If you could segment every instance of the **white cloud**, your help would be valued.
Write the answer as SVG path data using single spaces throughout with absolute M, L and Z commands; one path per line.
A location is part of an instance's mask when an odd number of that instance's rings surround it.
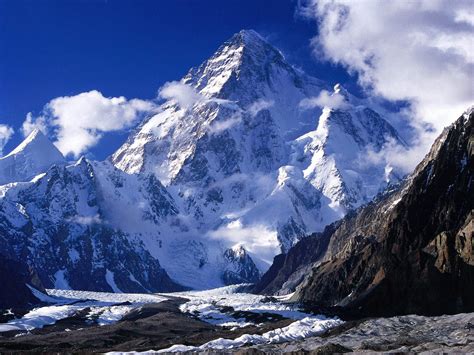
M 407 147 L 400 144 L 393 139 L 389 139 L 380 150 L 374 150 L 369 147 L 360 158 L 359 161 L 363 166 L 369 166 L 373 165 L 378 166 L 385 163 L 385 170 L 391 172 L 394 168 L 398 173 L 407 174 L 413 171 L 413 168 L 422 160 L 425 153 L 418 148 L 431 145 L 436 136 L 434 135 L 424 134 L 419 137 L 424 141 L 417 141 L 413 147 Z
M 209 133 L 214 134 L 219 133 L 232 127 L 242 122 L 243 117 L 241 112 L 234 112 L 228 119 L 224 120 L 213 121 L 209 129 Z M 258 113 L 271 107 L 274 105 L 274 101 L 267 101 L 262 99 L 254 102 L 247 107 L 246 111 L 253 119 Z M 210 101 L 215 101 L 214 99 Z
M 392 1 L 309 0 L 301 9 L 303 13 L 316 19 L 318 23 L 318 35 L 312 41 L 315 54 L 330 61 L 341 64 L 353 73 L 357 73 L 361 85 L 371 93 L 393 101 L 401 100 L 410 102 L 409 116 L 413 127 L 418 130 L 419 137 L 417 150 L 426 152 L 432 142 L 433 132 L 428 132 L 430 140 L 420 137 L 426 133 L 426 124 L 432 126 L 437 133 L 457 118 L 474 100 L 474 88 L 472 81 L 474 70 L 474 46 L 473 42 L 474 18 L 471 0 L 449 1 L 445 0 Z
M 3 149 L 10 139 L 14 132 L 13 128 L 9 126 L 4 124 L 0 124 L 0 155 L 3 155 Z
M 36 129 L 38 129 L 47 136 L 48 130 L 48 129 L 46 117 L 42 116 L 37 117 L 33 117 L 32 113 L 30 111 L 27 115 L 25 120 L 22 125 L 21 130 L 22 133 L 24 137 L 27 137 L 30 133 Z
M 326 107 L 332 109 L 342 109 L 348 105 L 345 100 L 344 96 L 338 92 L 331 93 L 326 90 L 322 90 L 317 97 L 307 98 L 303 99 L 299 104 L 300 108 L 305 109 L 309 109 L 317 107 L 323 108 Z
M 191 108 L 196 102 L 202 100 L 202 96 L 193 88 L 190 86 L 178 81 L 166 82 L 160 89 L 159 92 L 159 96 L 164 99 L 176 101 L 178 105 L 182 108 L 187 109 Z
M 238 124 L 242 121 L 242 115 L 238 112 L 236 113 L 235 113 L 229 118 L 225 120 L 221 121 L 213 121 L 209 128 L 209 132 L 212 134 L 216 134 L 228 129 Z
M 76 95 L 55 98 L 46 105 L 43 116 L 35 119 L 28 115 L 22 127 L 25 133 L 34 126 L 45 127 L 47 122 L 54 130 L 56 135 L 56 146 L 65 155 L 71 154 L 76 157 L 97 144 L 102 137 L 103 133 L 122 130 L 133 125 L 142 113 L 152 111 L 157 108 L 153 102 L 136 99 L 128 100 L 124 96 L 108 98 L 103 96 L 99 91 L 94 90 Z
M 81 216 L 79 215 L 69 219 L 67 220 L 69 221 L 83 225 L 87 225 L 100 224 L 102 223 L 102 220 L 98 214 L 91 216 Z
M 243 245 L 248 252 L 259 256 L 266 264 L 271 265 L 274 256 L 281 253 L 276 231 L 271 229 L 264 225 L 256 225 L 244 226 L 239 220 L 235 220 L 214 231 L 210 231 L 207 235 L 212 239 L 221 241 L 225 241 L 227 245 L 234 245 L 238 244 Z
M 251 104 L 247 109 L 247 111 L 252 116 L 250 117 L 255 117 L 260 111 L 269 109 L 270 108 L 274 105 L 274 101 L 267 101 L 263 99 L 260 99 Z

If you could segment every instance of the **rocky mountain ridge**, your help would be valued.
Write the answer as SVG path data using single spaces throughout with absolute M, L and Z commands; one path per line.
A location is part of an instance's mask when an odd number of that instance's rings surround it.
M 474 190 L 472 182 L 474 170 L 474 114 L 471 108 L 454 123 L 436 140 L 430 152 L 413 173 L 399 188 L 376 201 L 371 203 L 330 226 L 322 233 L 306 239 L 294 246 L 286 255 L 277 257 L 274 264 L 257 287 L 257 291 L 265 293 L 286 292 L 296 290 L 293 299 L 315 307 L 343 309 L 353 314 L 382 316 L 407 313 L 438 314 L 474 311 L 472 298 L 474 281 L 473 247 L 474 243 L 473 215 L 474 209 Z

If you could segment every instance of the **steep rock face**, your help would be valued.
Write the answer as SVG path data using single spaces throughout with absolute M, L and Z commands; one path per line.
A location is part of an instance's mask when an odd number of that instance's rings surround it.
M 117 168 L 132 174 L 154 173 L 172 195 L 182 214 L 192 219 L 196 233 L 220 241 L 226 250 L 241 243 L 250 253 L 263 272 L 280 251 L 285 252 L 304 236 L 323 229 L 325 225 L 340 218 L 349 210 L 367 202 L 390 182 L 397 181 L 400 177 L 395 173 L 386 172 L 384 164 L 359 164 L 368 149 L 377 153 L 387 141 L 403 144 L 394 129 L 362 100 L 356 98 L 337 85 L 331 95 L 340 97 L 344 104 L 337 108 L 302 107 L 303 103 L 319 95 L 328 85 L 292 67 L 280 52 L 254 31 L 247 30 L 238 33 L 220 47 L 212 57 L 188 73 L 180 82 L 180 89 L 186 92 L 190 102 L 183 103 L 179 98 L 169 100 L 162 105 L 160 112 L 143 122 L 127 141 L 110 159 Z
M 473 310 L 474 265 L 472 261 L 474 192 L 472 181 L 474 170 L 473 148 L 474 140 L 474 115 L 471 109 L 461 117 L 437 139 L 430 152 L 404 184 L 400 188 L 343 219 L 329 234 L 330 241 L 325 252 L 311 264 L 312 271 L 297 288 L 293 299 L 321 307 L 339 306 L 360 315 L 384 315 L 406 313 L 438 314 Z M 282 266 L 273 274 L 292 273 L 281 260 L 277 263 Z M 282 285 L 272 279 L 275 287 Z M 296 245 L 295 250 L 304 250 Z
M 246 251 L 241 245 L 236 247 L 232 248 L 225 251 L 224 256 L 228 260 L 227 268 L 224 272 L 223 277 L 223 281 L 227 284 L 236 284 L 248 282 L 255 283 L 259 281 L 260 277 L 260 273 L 257 268 L 253 261 Z
M 29 270 L 26 264 L 20 263 L 1 254 L 0 255 L 0 281 L 2 286 L 2 290 L 0 293 L 0 311 L 7 309 L 17 308 L 26 309 L 39 303 L 39 301 L 33 294 L 31 290 L 27 285 L 34 286 L 41 289 L 42 285 L 35 280 L 35 275 Z
M 65 160 L 63 156 L 59 151 L 44 135 L 44 134 L 36 128 L 20 145 L 7 155 L 0 159 L 0 184 L 4 184 L 12 182 L 27 181 L 37 175 L 45 171 L 54 164 L 64 164 Z
M 334 229 L 334 224 L 327 228 L 321 233 L 316 233 L 301 240 L 290 249 L 287 254 L 280 254 L 275 257 L 273 263 L 269 269 L 255 286 L 253 292 L 264 294 L 287 294 L 293 292 L 311 270 L 312 265 L 323 256 L 327 249 L 329 242 L 330 236 Z

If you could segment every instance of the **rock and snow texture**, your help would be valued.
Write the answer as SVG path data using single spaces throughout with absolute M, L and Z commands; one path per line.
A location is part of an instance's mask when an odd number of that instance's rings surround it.
M 5 184 L 13 182 L 26 181 L 45 171 L 54 164 L 64 164 L 65 160 L 63 156 L 57 148 L 48 140 L 40 130 L 35 129 L 22 143 L 6 156 L 0 158 L 0 184 Z
M 344 215 L 346 211 L 367 202 L 397 176 L 395 171 L 386 171 L 383 165 L 367 166 L 363 158 L 368 150 L 378 152 L 387 140 L 402 143 L 395 131 L 381 116 L 338 86 L 329 94 L 327 85 L 288 64 L 282 54 L 254 31 L 241 31 L 221 46 L 211 58 L 187 74 L 180 82 L 170 83 L 161 90 L 161 95 L 168 99 L 155 115 L 146 119 L 107 162 L 92 162 L 82 159 L 72 165 L 51 165 L 64 159 L 39 131 L 35 132 L 12 153 L 0 161 L 0 166 L 13 166 L 10 180 L 23 181 L 0 187 L 0 246 L 8 255 L 27 262 L 35 268 L 46 286 L 92 290 L 133 292 L 175 290 L 182 286 L 198 289 L 218 287 L 230 283 L 255 282 L 271 263 L 275 255 L 286 251 L 300 239 Z M 304 105 L 324 93 L 334 97 L 338 104 L 323 108 Z
M 368 202 L 391 182 L 396 182 L 401 179 L 391 167 L 383 164 L 373 164 L 363 156 L 367 152 L 379 152 L 387 142 L 394 141 L 400 144 L 404 144 L 390 124 L 381 118 L 379 114 L 369 108 L 353 106 L 346 110 L 324 108 L 316 129 L 298 138 L 293 144 L 294 152 L 293 159 L 302 163 L 304 177 L 330 200 L 329 206 L 332 210 L 343 214 L 348 210 L 359 206 L 363 203 Z
M 164 215 L 176 213 L 169 196 L 155 177 L 127 175 L 107 163 L 93 163 L 81 158 L 77 163 L 67 166 L 53 166 L 45 173 L 28 182 L 0 186 L 0 248 L 8 257 L 25 261 L 32 266 L 45 286 L 89 290 L 116 291 L 166 291 L 183 289 L 177 283 L 173 282 L 157 260 L 139 239 L 120 228 L 114 217 L 125 223 L 126 214 L 140 213 L 142 224 L 156 227 Z M 111 204 L 115 204 L 113 211 Z

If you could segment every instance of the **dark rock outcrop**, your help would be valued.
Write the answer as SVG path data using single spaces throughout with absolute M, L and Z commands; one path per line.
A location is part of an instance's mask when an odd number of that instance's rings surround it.
M 310 269 L 311 265 L 323 256 L 328 246 L 330 234 L 334 231 L 336 223 L 331 225 L 322 233 L 316 233 L 303 239 L 299 242 L 285 254 L 281 254 L 276 256 L 271 267 L 262 277 L 260 281 L 254 287 L 253 292 L 265 294 L 286 293 L 294 291 L 294 288 L 299 284 Z
M 307 274 L 297 288 L 292 300 L 304 302 L 313 307 L 339 307 L 357 316 L 378 315 L 382 316 L 412 313 L 432 315 L 438 314 L 474 311 L 474 257 L 473 253 L 474 167 L 474 115 L 472 111 L 462 116 L 437 139 L 430 152 L 413 173 L 399 189 L 364 207 L 343 219 L 326 238 L 330 239 L 325 251 L 306 246 L 303 241 L 298 244 L 284 257 L 280 256 L 276 263 L 263 278 L 257 290 L 261 292 L 275 292 L 275 286 L 281 289 L 283 285 L 279 278 L 292 278 L 296 271 L 306 268 Z M 312 261 L 310 268 L 307 261 Z
M 19 263 L 0 254 L 0 282 L 1 286 L 0 297 L 0 310 L 15 308 L 26 309 L 34 305 L 39 303 L 39 301 L 33 294 L 31 290 L 27 285 L 29 285 L 41 290 L 42 286 L 35 273 L 24 264 Z

